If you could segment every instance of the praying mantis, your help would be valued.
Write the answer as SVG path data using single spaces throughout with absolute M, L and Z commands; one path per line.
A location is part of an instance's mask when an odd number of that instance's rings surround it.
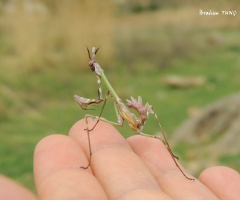
M 144 136 L 155 138 L 161 140 L 167 149 L 175 164 L 180 171 L 187 179 L 191 180 L 195 180 L 195 179 L 188 177 L 183 171 L 178 164 L 175 159 L 179 159 L 174 155 L 168 143 L 162 127 L 159 121 L 156 113 L 153 107 L 147 103 L 144 107 L 142 103 L 142 99 L 139 95 L 138 100 L 137 100 L 132 97 L 131 96 L 131 100 L 127 100 L 126 106 L 118 96 L 106 77 L 103 70 L 98 63 L 96 59 L 96 55 L 99 49 L 99 48 L 95 50 L 95 47 L 92 47 L 92 57 L 90 56 L 90 52 L 87 47 L 88 54 L 90 61 L 88 65 L 92 71 L 96 73 L 97 82 L 98 86 L 98 99 L 90 99 L 78 96 L 79 95 L 74 95 L 74 97 L 77 102 L 83 110 L 94 110 L 88 107 L 96 104 L 100 104 L 103 100 L 101 85 L 101 80 L 103 80 L 108 90 L 101 110 L 99 116 L 95 116 L 88 114 L 85 115 L 86 127 L 86 131 L 88 136 L 89 154 L 90 152 L 89 162 L 86 167 L 81 166 L 81 168 L 86 169 L 90 166 L 91 162 L 92 154 L 90 137 L 90 133 L 97 125 L 99 121 L 103 121 L 117 126 L 122 127 L 124 123 L 124 120 L 126 120 L 133 131 L 134 130 L 137 134 Z M 146 121 L 148 120 L 150 114 L 153 114 L 155 118 L 162 133 L 163 137 L 156 135 L 149 135 L 142 132 Z M 109 96 L 113 99 L 115 111 L 117 116 L 117 122 L 110 121 L 100 117 L 101 116 L 107 100 Z M 93 127 L 89 130 L 88 118 L 95 119 L 97 120 Z M 138 117 L 128 109 L 130 108 L 136 110 L 140 117 Z

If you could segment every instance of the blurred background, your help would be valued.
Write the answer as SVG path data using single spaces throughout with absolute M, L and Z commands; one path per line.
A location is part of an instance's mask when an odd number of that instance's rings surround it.
M 157 0 L 117 0 L 113 1 L 95 0 L 0 0 L 0 172 L 8 176 L 34 190 L 34 184 L 32 171 L 33 153 L 36 144 L 44 137 L 51 134 L 67 134 L 72 125 L 88 113 L 98 115 L 101 108 L 88 112 L 81 110 L 73 98 L 74 93 L 89 98 L 97 98 L 97 86 L 95 74 L 91 72 L 88 66 L 88 55 L 85 47 L 101 46 L 97 58 L 107 77 L 116 91 L 123 100 L 140 95 L 144 102 L 149 102 L 155 109 L 175 155 L 179 156 L 182 164 L 188 171 L 196 176 L 205 168 L 215 165 L 225 165 L 240 171 L 240 104 L 239 90 L 240 80 L 240 2 L 236 0 L 215 0 L 211 1 L 197 0 L 171 0 L 167 1 Z M 161 134 L 157 124 L 153 117 L 146 124 L 145 132 L 149 134 Z M 111 100 L 107 104 L 103 116 L 113 121 L 117 120 Z M 126 125 L 118 130 L 126 137 L 136 134 Z M 218 12 L 220 15 L 200 15 L 200 9 L 204 12 Z M 222 15 L 222 11 L 228 11 L 227 14 Z M 106 94 L 105 85 L 102 92 Z

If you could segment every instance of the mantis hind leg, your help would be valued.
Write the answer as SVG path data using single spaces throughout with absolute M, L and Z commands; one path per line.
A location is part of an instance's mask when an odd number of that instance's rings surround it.
M 175 158 L 178 159 L 178 157 L 177 157 L 173 154 L 171 149 L 168 143 L 162 127 L 159 121 L 156 113 L 154 109 L 153 110 L 153 106 L 152 109 L 154 116 L 158 123 L 158 124 L 163 136 L 163 138 L 162 138 L 159 136 L 154 136 L 146 134 L 145 134 L 141 132 L 139 134 L 144 136 L 156 138 L 161 140 L 167 149 L 171 156 L 174 162 L 177 167 L 186 178 L 190 180 L 194 180 L 196 179 L 190 178 L 182 171 L 182 170 L 175 159 Z
M 151 135 L 150 135 L 140 132 L 139 134 L 147 137 L 151 137 L 153 138 L 160 139 L 166 147 L 172 158 L 174 162 L 177 167 L 181 172 L 184 176 L 185 177 L 190 180 L 195 180 L 195 179 L 188 177 L 183 171 L 178 164 L 176 160 L 175 161 L 176 156 L 174 156 L 168 144 L 164 142 L 166 141 L 164 140 L 159 136 Z

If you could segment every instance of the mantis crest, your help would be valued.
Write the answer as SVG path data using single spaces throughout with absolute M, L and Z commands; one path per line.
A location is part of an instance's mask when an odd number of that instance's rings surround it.
M 88 165 L 85 167 L 80 167 L 86 169 L 90 166 L 92 154 L 90 138 L 90 132 L 95 128 L 99 121 L 107 122 L 117 126 L 122 127 L 124 123 L 124 119 L 128 123 L 132 130 L 134 130 L 137 134 L 158 139 L 161 140 L 167 149 L 175 164 L 183 175 L 190 180 L 195 180 L 187 176 L 182 170 L 179 166 L 175 159 L 179 159 L 175 156 L 174 156 L 168 143 L 161 125 L 159 121 L 156 113 L 153 107 L 146 102 L 145 107 L 142 102 L 142 98 L 139 96 L 137 100 L 132 97 L 131 96 L 131 100 L 127 100 L 126 106 L 118 96 L 112 87 L 105 75 L 103 70 L 98 63 L 96 59 L 96 55 L 99 49 L 99 48 L 95 50 L 95 46 L 92 49 L 92 57 L 90 56 L 90 52 L 87 47 L 88 54 L 90 61 L 88 65 L 92 71 L 96 73 L 96 75 L 98 86 L 98 99 L 90 99 L 78 96 L 79 95 L 74 95 L 75 99 L 83 110 L 93 110 L 89 107 L 92 105 L 101 103 L 103 101 L 101 85 L 101 80 L 103 80 L 107 87 L 108 91 L 101 110 L 99 116 L 95 116 L 87 114 L 85 117 L 86 123 L 86 129 L 88 136 L 89 150 L 90 156 Z M 142 132 L 146 121 L 148 120 L 150 114 L 153 114 L 155 118 L 162 133 L 163 137 L 155 135 L 149 135 Z M 107 100 L 110 95 L 114 102 L 114 106 L 118 121 L 114 122 L 101 118 L 101 116 Z M 89 130 L 88 123 L 88 118 L 96 119 L 97 121 L 93 127 Z M 138 117 L 128 109 L 130 108 L 136 110 L 140 117 Z

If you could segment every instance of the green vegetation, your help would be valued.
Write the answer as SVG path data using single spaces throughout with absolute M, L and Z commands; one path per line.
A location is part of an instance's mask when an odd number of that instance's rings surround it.
M 89 69 L 87 52 L 84 45 L 93 46 L 102 45 L 98 54 L 98 60 L 109 80 L 122 99 L 133 97 L 142 96 L 144 102 L 152 104 L 157 112 L 168 139 L 180 123 L 188 117 L 187 110 L 192 107 L 202 108 L 211 102 L 230 94 L 239 91 L 240 79 L 240 39 L 239 16 L 223 16 L 213 17 L 198 16 L 198 10 L 200 6 L 188 6 L 150 11 L 139 13 L 131 13 L 120 16 L 114 16 L 114 6 L 91 7 L 92 3 L 83 3 L 88 12 L 83 9 L 79 13 L 76 1 L 72 1 L 76 4 L 59 4 L 57 9 L 55 3 L 49 6 L 49 14 L 42 18 L 37 16 L 26 22 L 23 13 L 16 13 L 20 16 L 15 21 L 2 12 L 0 22 L 1 29 L 0 38 L 0 162 L 0 172 L 24 184 L 33 189 L 32 161 L 34 148 L 41 138 L 51 134 L 67 134 L 72 125 L 78 120 L 84 117 L 86 113 L 80 109 L 73 98 L 74 93 L 86 97 L 97 97 L 97 87 L 95 76 Z M 174 88 L 161 84 L 161 78 L 172 74 L 187 76 L 204 76 L 208 82 L 200 87 Z M 218 162 L 240 169 L 239 160 L 234 157 L 224 157 Z M 146 125 L 146 132 L 154 134 L 160 131 L 153 117 Z M 107 105 L 103 115 L 110 120 L 115 114 L 110 100 Z M 120 130 L 126 138 L 135 133 L 126 125 Z M 185 157 L 183 152 L 190 147 L 183 145 L 182 149 L 178 146 L 179 153 L 177 155 Z M 232 3 L 236 6 L 236 1 L 228 1 L 230 10 Z M 91 114 L 99 114 L 100 107 L 97 111 L 91 111 Z M 211 8 L 207 3 L 205 8 Z M 221 7 L 214 7 L 214 9 L 221 9 Z M 36 21 L 38 26 L 33 26 Z
M 239 154 L 227 155 L 221 156 L 219 160 L 220 162 L 227 166 L 230 165 L 234 168 L 237 169 L 239 169 L 240 163 L 240 154 L 238 153 Z

